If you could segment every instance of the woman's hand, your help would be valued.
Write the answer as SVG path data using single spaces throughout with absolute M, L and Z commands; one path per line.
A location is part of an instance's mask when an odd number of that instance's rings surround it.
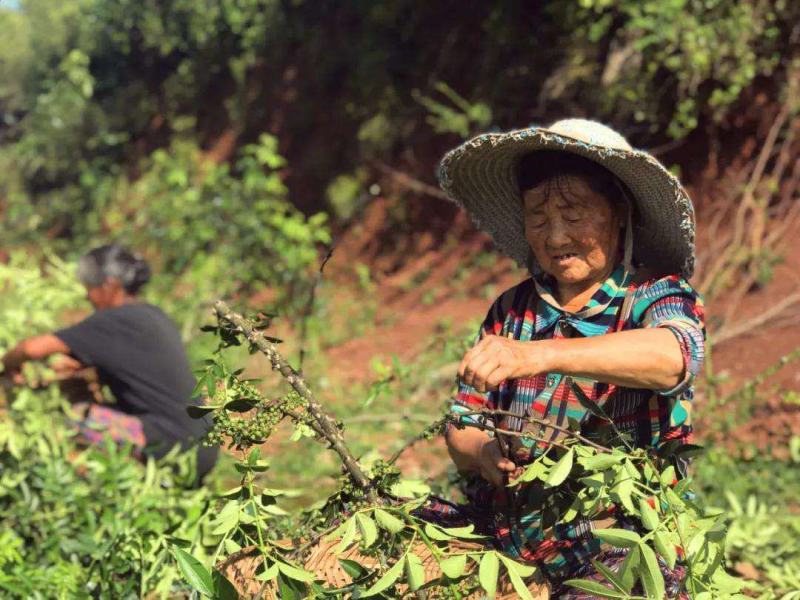
M 60 376 L 65 377 L 73 376 L 76 372 L 84 368 L 82 364 L 74 358 L 68 355 L 61 355 L 53 361 L 51 365 L 54 371 Z
M 533 376 L 546 371 L 544 345 L 540 342 L 523 342 L 494 335 L 488 335 L 466 353 L 460 364 L 458 373 L 464 384 L 474 387 L 478 392 L 495 391 L 504 380 Z
M 491 439 L 482 445 L 479 450 L 478 459 L 479 472 L 482 477 L 496 487 L 500 487 L 504 485 L 504 477 L 514 472 L 517 468 L 515 464 L 503 455 L 499 443 L 497 439 Z

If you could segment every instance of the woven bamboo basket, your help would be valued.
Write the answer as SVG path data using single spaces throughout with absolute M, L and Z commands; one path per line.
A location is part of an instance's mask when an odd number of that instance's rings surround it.
M 340 588 L 352 584 L 352 579 L 341 566 L 338 559 L 347 559 L 355 561 L 367 568 L 374 568 L 377 564 L 376 558 L 361 554 L 357 544 L 338 554 L 333 551 L 338 544 L 338 540 L 330 541 L 321 540 L 310 552 L 304 564 L 306 570 L 316 574 L 319 580 L 329 587 Z M 271 582 L 265 583 L 255 578 L 255 573 L 262 560 L 256 548 L 250 547 L 236 553 L 218 565 L 219 569 L 234 585 L 241 598 L 271 600 L 279 600 L 276 588 Z M 426 582 L 439 578 L 442 574 L 436 561 L 427 546 L 420 544 L 412 550 L 421 559 L 425 574 Z M 540 579 L 534 578 L 528 584 L 528 589 L 535 600 L 546 600 L 550 598 L 549 586 Z M 509 581 L 501 577 L 498 586 L 497 598 L 501 600 L 512 600 L 518 597 Z M 482 547 L 461 542 L 454 542 L 452 546 L 460 551 L 481 550 Z M 400 584 L 398 590 L 402 598 L 413 598 L 418 596 Z M 469 600 L 482 600 L 486 594 L 480 589 L 465 597 Z M 423 597 L 430 599 L 441 597 L 433 590 L 428 590 Z M 474 570 L 475 564 L 469 560 L 467 572 Z

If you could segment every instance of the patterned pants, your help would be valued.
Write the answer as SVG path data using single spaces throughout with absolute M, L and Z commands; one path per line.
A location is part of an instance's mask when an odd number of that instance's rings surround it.
M 135 456 L 139 459 L 146 444 L 142 422 L 139 418 L 122 412 L 111 407 L 92 403 L 75 403 L 72 408 L 83 417 L 79 419 L 71 421 L 72 426 L 78 431 L 78 440 L 85 445 L 103 445 L 109 437 L 119 446 L 127 444 L 133 446 Z
M 474 524 L 476 533 L 494 538 L 494 529 L 492 521 L 486 511 L 482 511 L 471 505 L 456 504 L 440 498 L 432 497 L 427 503 L 415 511 L 415 515 L 423 520 L 435 523 L 445 527 L 461 527 Z M 659 556 L 659 564 L 665 583 L 666 598 L 673 600 L 688 600 L 689 596 L 681 590 L 686 574 L 685 567 L 677 565 L 672 570 Z M 550 597 L 562 600 L 590 600 L 599 597 L 561 584 L 557 581 L 550 581 L 554 585 Z M 601 552 L 593 558 L 616 573 L 622 565 L 627 554 L 628 549 L 610 549 Z M 590 562 L 575 569 L 564 579 L 589 579 L 603 583 L 605 579 Z M 631 592 L 636 595 L 644 595 L 638 583 Z M 489 541 L 498 550 L 502 549 Z M 610 584 L 604 583 L 610 588 Z

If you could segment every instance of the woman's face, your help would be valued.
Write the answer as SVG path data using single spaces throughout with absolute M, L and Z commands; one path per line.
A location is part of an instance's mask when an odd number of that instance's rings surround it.
M 87 298 L 94 308 L 97 310 L 114 307 L 120 305 L 120 298 L 125 294 L 119 281 L 114 278 L 109 278 L 102 284 L 98 286 L 86 286 Z
M 602 194 L 591 189 L 585 180 L 578 176 L 564 176 L 558 182 L 546 183 L 523 192 L 526 237 L 536 260 L 544 271 L 554 277 L 558 283 L 569 287 L 590 285 L 604 280 L 610 275 L 618 259 L 618 248 L 621 220 L 608 199 Z

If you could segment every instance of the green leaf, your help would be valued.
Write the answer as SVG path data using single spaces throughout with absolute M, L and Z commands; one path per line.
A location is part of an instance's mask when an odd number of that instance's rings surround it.
M 656 549 L 668 565 L 670 569 L 674 568 L 677 557 L 677 553 L 674 544 L 671 543 L 667 534 L 662 531 L 657 531 L 654 535 L 653 541 Z
M 225 403 L 225 409 L 230 411 L 237 412 L 246 412 L 252 409 L 257 401 L 256 399 L 251 399 L 235 398 Z
M 518 597 L 524 600 L 534 600 L 526 585 L 520 576 L 515 570 L 507 569 L 508 574 L 513 587 L 516 592 Z
M 356 515 L 356 519 L 363 543 L 364 547 L 369 548 L 377 541 L 378 535 L 377 527 L 374 521 L 369 517 L 360 513 Z
M 234 586 L 226 577 L 216 570 L 214 570 L 212 574 L 212 579 L 214 591 L 214 600 L 238 600 L 239 596 Z
M 221 513 L 216 520 L 212 522 L 214 528 L 211 532 L 212 535 L 224 535 L 236 527 L 239 523 L 239 513 L 238 510 L 236 512 L 225 514 Z
M 537 572 L 537 567 L 530 565 L 526 565 L 516 561 L 502 554 L 497 555 L 508 571 L 513 571 L 521 577 L 529 577 Z
M 627 591 L 623 583 L 615 573 L 608 567 L 601 562 L 593 559 L 592 564 L 599 573 L 603 575 L 608 582 L 612 584 L 617 591 L 627 593 Z
M 295 581 L 306 582 L 314 581 L 315 577 L 314 574 L 281 561 L 276 561 L 280 572 L 287 577 Z
M 638 547 L 637 547 L 630 550 L 625 558 L 622 565 L 617 573 L 618 580 L 628 594 L 636 582 L 636 575 L 641 557 L 641 553 Z
M 639 568 L 640 575 L 645 592 L 648 597 L 657 600 L 662 600 L 665 596 L 665 586 L 663 576 L 659 567 L 655 552 L 646 544 L 641 544 L 639 547 L 642 557 L 642 561 Z
M 642 476 L 641 472 L 636 468 L 632 461 L 626 458 L 624 462 L 624 469 L 633 480 L 637 481 L 641 480 Z
M 564 454 L 552 468 L 547 478 L 546 485 L 553 487 L 557 486 L 564 482 L 572 469 L 574 460 L 574 451 L 571 449 Z
M 420 480 L 408 480 L 404 479 L 392 486 L 391 493 L 396 496 L 403 498 L 414 498 L 427 495 L 431 491 L 429 486 Z
M 205 405 L 193 405 L 186 407 L 186 411 L 189 416 L 194 419 L 200 419 L 211 412 L 220 407 L 217 406 Z
M 214 588 L 211 574 L 207 568 L 200 563 L 200 561 L 190 554 L 179 548 L 173 546 L 172 551 L 180 569 L 188 583 L 197 591 L 207 596 L 213 597 L 214 593 Z
M 403 560 L 399 560 L 371 587 L 362 594 L 361 597 L 367 597 L 376 595 L 386 590 L 392 586 L 402 574 L 405 561 Z
M 451 556 L 441 561 L 440 565 L 439 565 L 443 573 L 450 579 L 456 579 L 460 577 L 465 573 L 467 556 L 463 554 Z
M 508 484 L 509 488 L 523 483 L 527 483 L 539 478 L 546 473 L 546 469 L 540 461 L 535 461 L 526 467 L 524 471 L 519 477 Z
M 279 572 L 277 563 L 274 562 L 261 573 L 255 576 L 257 580 L 266 581 L 273 580 L 277 576 Z
M 453 536 L 451 536 L 442 531 L 442 529 L 430 523 L 427 523 L 424 528 L 425 534 L 430 538 L 437 541 L 449 541 L 453 539 Z
M 619 501 L 626 510 L 628 514 L 636 514 L 636 510 L 632 501 L 632 495 L 634 491 L 634 485 L 632 480 L 626 478 L 614 487 L 613 491 Z
M 499 561 L 496 552 L 492 551 L 483 555 L 479 567 L 479 581 L 481 586 L 490 598 L 494 598 L 496 594 L 497 583 L 499 572 Z
M 401 531 L 405 528 L 405 523 L 400 519 L 385 510 L 379 508 L 374 511 L 375 519 L 380 527 L 394 534 L 395 534 Z
M 675 479 L 675 470 L 674 466 L 670 465 L 661 473 L 660 478 L 660 482 L 663 487 L 671 487 L 673 482 Z
M 583 458 L 578 461 L 585 469 L 594 471 L 603 470 L 622 462 L 624 455 L 620 455 L 605 453 L 594 456 Z
M 607 529 L 602 529 L 591 532 L 603 542 L 607 543 L 615 547 L 626 548 L 632 548 L 638 546 L 641 541 L 641 537 L 636 532 L 624 529 L 616 528 L 611 528 Z
M 344 533 L 340 542 L 334 550 L 334 553 L 339 554 L 349 547 L 353 543 L 356 533 L 356 523 L 355 518 L 350 518 L 345 525 Z
M 586 579 L 573 579 L 563 582 L 567 585 L 588 593 L 592 594 L 592 597 L 596 597 L 618 599 L 624 599 L 628 597 L 628 595 L 614 590 L 607 587 L 598 582 Z
M 485 536 L 473 533 L 474 529 L 474 524 L 461 527 L 441 528 L 445 533 L 453 537 L 464 539 L 484 539 L 487 537 Z
M 358 579 L 364 575 L 367 571 L 361 564 L 353 560 L 340 558 L 338 560 L 343 570 L 354 580 Z
M 425 571 L 421 559 L 411 551 L 406 555 L 405 562 L 405 570 L 409 588 L 413 591 L 417 591 L 425 582 Z
M 307 596 L 305 586 L 302 586 L 296 581 L 281 575 L 278 576 L 278 587 L 281 600 L 302 600 Z
M 241 485 L 229 489 L 220 493 L 219 496 L 223 498 L 234 498 L 240 496 L 243 489 Z
M 592 400 L 587 396 L 576 382 L 570 378 L 570 387 L 577 397 L 580 404 L 592 415 L 601 419 L 611 421 L 606 412 L 593 400 Z
M 651 531 L 656 529 L 660 522 L 658 514 L 653 507 L 652 508 L 646 499 L 642 498 L 639 502 L 641 520 L 646 529 Z

